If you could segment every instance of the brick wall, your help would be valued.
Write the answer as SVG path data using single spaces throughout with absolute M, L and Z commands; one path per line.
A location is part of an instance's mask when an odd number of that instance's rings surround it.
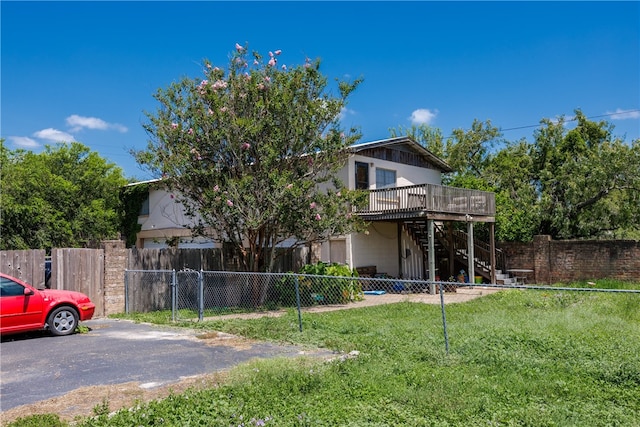
M 124 283 L 124 272 L 127 267 L 128 253 L 129 250 L 125 247 L 125 241 L 114 240 L 102 242 L 102 248 L 104 251 L 104 315 L 107 316 L 111 314 L 120 313 L 124 312 L 125 306 Z
M 640 281 L 640 242 L 621 240 L 608 241 L 588 240 L 554 241 L 548 236 L 535 236 L 533 243 L 500 243 L 496 245 L 505 252 L 507 269 L 512 268 L 532 269 L 535 282 L 543 284 L 560 283 L 567 283 L 580 280 L 590 280 L 606 278 L 634 281 Z

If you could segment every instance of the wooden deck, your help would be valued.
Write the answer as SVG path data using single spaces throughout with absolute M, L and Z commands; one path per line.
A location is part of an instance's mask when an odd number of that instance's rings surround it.
M 419 217 L 427 219 L 482 222 L 495 222 L 495 193 L 431 184 L 420 184 L 402 187 L 392 187 L 381 189 L 369 190 L 369 204 L 355 212 L 367 220 L 384 220 L 403 219 Z

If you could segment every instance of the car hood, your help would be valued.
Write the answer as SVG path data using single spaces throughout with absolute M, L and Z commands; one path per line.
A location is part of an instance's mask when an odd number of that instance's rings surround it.
M 82 293 L 74 291 L 64 290 L 46 289 L 44 290 L 40 290 L 41 294 L 46 298 L 54 300 L 71 300 L 75 301 L 79 303 L 84 302 L 91 302 L 88 296 Z

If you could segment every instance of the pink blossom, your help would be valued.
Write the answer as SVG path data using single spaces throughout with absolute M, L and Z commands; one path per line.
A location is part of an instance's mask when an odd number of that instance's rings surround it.
M 214 82 L 212 86 L 214 90 L 223 89 L 227 87 L 227 82 L 223 80 L 216 80 L 218 81 Z
M 274 56 L 273 52 L 269 51 L 268 54 L 272 59 Z
M 250 148 L 252 146 L 248 143 L 246 142 L 244 143 L 243 143 L 241 147 L 242 147 L 243 150 L 246 150 Z
M 265 76 L 264 79 L 266 82 L 270 82 L 271 80 L 272 79 L 268 76 Z
M 220 68 L 216 66 L 216 67 L 213 68 L 213 71 L 220 71 L 221 69 Z
M 318 222 L 319 220 L 320 222 L 321 218 L 320 214 L 316 214 L 315 218 Z
M 284 63 L 281 68 L 283 69 L 281 70 L 286 70 L 287 68 L 287 67 Z
M 208 69 L 211 69 L 212 67 L 210 63 L 207 63 L 206 66 Z
M 254 59 L 253 64 L 255 65 L 259 65 L 259 63 L 257 59 Z
M 233 202 L 230 200 L 228 198 L 226 202 L 229 207 L 232 207 L 233 206 Z
M 202 158 L 199 152 L 194 148 L 193 147 L 190 151 L 194 156 L 196 160 L 202 160 Z
M 238 42 L 237 44 L 236 42 L 235 47 L 238 52 L 242 52 L 244 50 L 243 46 L 241 46 Z
M 271 58 L 268 63 L 269 66 L 275 66 L 277 61 L 276 62 L 275 58 Z
M 176 123 L 172 123 L 171 126 L 172 129 L 174 129 L 178 128 L 178 124 Z
M 263 90 L 267 87 L 262 83 L 259 83 L 257 86 L 259 90 Z
M 310 209 L 315 209 L 317 205 L 315 204 L 317 203 L 313 202 L 310 204 Z
M 220 112 L 224 113 L 228 111 L 226 110 L 228 110 L 226 106 L 224 106 L 220 108 Z
M 279 55 L 283 52 L 279 49 L 275 51 L 276 56 L 277 55 Z
M 210 107 L 208 110 L 208 114 L 211 115 L 215 114 L 214 113 L 212 109 Z
M 213 189 L 214 192 L 218 192 L 219 190 L 219 186 L 217 185 L 215 185 Z
M 305 63 L 304 66 L 304 68 L 309 68 L 310 66 L 310 64 L 309 63 Z
M 336 195 L 338 197 L 342 196 L 341 195 L 341 192 L 337 192 Z
M 286 188 L 289 189 L 293 188 L 293 183 L 292 185 L 291 183 L 287 185 Z
M 188 133 L 189 135 L 193 135 L 194 132 L 192 128 L 189 128 Z

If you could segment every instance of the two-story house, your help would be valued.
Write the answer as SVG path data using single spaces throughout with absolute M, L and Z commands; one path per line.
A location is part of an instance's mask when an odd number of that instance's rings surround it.
M 455 275 L 463 267 L 472 281 L 475 274 L 495 284 L 496 249 L 494 244 L 495 200 L 494 193 L 442 186 L 442 174 L 453 171 L 444 161 L 407 136 L 353 145 L 346 166 L 338 173 L 347 188 L 369 190 L 369 205 L 356 212 L 369 223 L 367 232 L 333 237 L 312 249 L 317 260 L 344 263 L 352 267 L 393 277 L 435 280 Z M 139 217 L 141 229 L 137 236 L 137 248 L 156 248 L 167 247 L 169 242 L 180 247 L 217 247 L 215 242 L 202 238 L 192 238 L 189 229 L 183 225 L 189 223 L 183 208 L 172 194 L 157 186 L 151 186 L 148 198 Z M 478 222 L 489 223 L 489 244 L 474 241 L 473 225 Z M 453 229 L 454 222 L 466 224 L 466 232 Z

